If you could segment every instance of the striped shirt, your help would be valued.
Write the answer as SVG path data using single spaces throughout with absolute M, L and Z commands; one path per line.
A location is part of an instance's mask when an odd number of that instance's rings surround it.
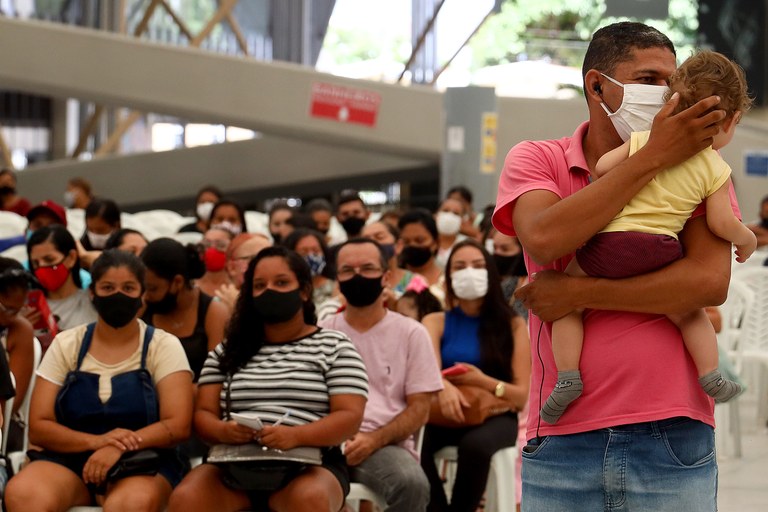
M 330 412 L 330 395 L 350 394 L 368 396 L 368 378 L 362 359 L 345 333 L 329 329 L 320 329 L 314 333 L 294 341 L 283 343 L 268 343 L 233 375 L 231 393 L 231 412 L 255 414 L 266 424 L 272 424 L 289 411 L 289 415 L 282 421 L 286 425 L 303 425 L 320 419 Z M 223 417 L 226 409 L 227 376 L 220 370 L 219 361 L 223 353 L 223 344 L 219 344 L 208 356 L 202 370 L 198 385 L 221 384 L 220 405 Z

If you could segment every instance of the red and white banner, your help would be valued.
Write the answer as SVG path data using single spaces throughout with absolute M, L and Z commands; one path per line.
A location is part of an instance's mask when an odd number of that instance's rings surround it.
M 371 127 L 375 126 L 381 98 L 379 93 L 368 90 L 358 89 L 326 83 L 318 82 L 313 84 L 312 88 L 310 108 L 310 115 L 314 117 L 325 118 L 344 123 L 353 123 Z

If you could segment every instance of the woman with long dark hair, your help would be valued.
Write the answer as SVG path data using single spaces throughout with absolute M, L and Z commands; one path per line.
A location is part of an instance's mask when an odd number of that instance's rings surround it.
M 249 264 L 225 341 L 209 354 L 198 382 L 198 395 L 194 423 L 198 435 L 210 444 L 233 444 L 259 443 L 265 447 L 286 450 L 298 447 L 322 447 L 322 465 L 310 465 L 274 491 L 250 492 L 232 487 L 220 466 L 204 463 L 193 470 L 170 498 L 169 511 L 207 510 L 230 511 L 257 509 L 291 512 L 324 510 L 338 512 L 350 487 L 347 466 L 338 445 L 358 431 L 366 401 L 367 378 L 362 360 L 347 336 L 338 331 L 317 328 L 315 321 L 310 268 L 303 258 L 283 247 L 269 247 L 260 251 Z M 256 415 L 265 426 L 256 430 L 229 419 L 228 412 Z
M 482 245 L 473 240 L 465 240 L 454 246 L 446 265 L 446 300 L 449 310 L 428 315 L 422 320 L 432 338 L 438 360 L 444 369 L 459 364 L 466 372 L 444 378 L 444 390 L 437 394 L 442 415 L 460 424 L 465 420 L 463 406 L 467 405 L 457 386 L 468 385 L 482 388 L 504 402 L 511 411 L 486 419 L 481 425 L 461 427 L 446 427 L 427 424 L 421 462 L 431 484 L 430 511 L 475 512 L 480 502 L 485 488 L 492 455 L 498 450 L 515 445 L 518 427 L 516 411 L 521 410 L 527 401 L 530 375 L 530 356 L 527 328 L 524 320 L 514 314 L 504 299 L 494 261 Z M 458 468 L 449 507 L 434 460 L 434 453 L 446 446 L 458 446 Z

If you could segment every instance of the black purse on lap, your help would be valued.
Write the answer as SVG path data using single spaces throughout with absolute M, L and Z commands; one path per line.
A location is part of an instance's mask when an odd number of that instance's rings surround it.
M 308 466 L 322 464 L 321 449 L 314 447 L 299 447 L 289 450 L 270 449 L 255 443 L 240 445 L 218 444 L 210 449 L 206 462 L 214 464 L 221 469 L 223 482 L 230 488 L 245 491 L 259 491 L 268 492 L 275 491 L 285 486 Z M 226 418 L 231 418 L 231 392 L 232 376 L 230 373 L 226 383 Z

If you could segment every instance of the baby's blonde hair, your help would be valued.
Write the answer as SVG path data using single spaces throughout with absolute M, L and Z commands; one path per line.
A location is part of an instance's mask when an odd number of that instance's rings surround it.
M 753 100 L 749 95 L 744 71 L 739 65 L 720 53 L 707 50 L 699 50 L 680 65 L 670 78 L 669 90 L 666 100 L 676 91 L 680 96 L 680 100 L 675 110 L 675 114 L 688 108 L 704 98 L 714 95 L 721 97 L 720 103 L 714 108 L 726 110 L 726 118 L 729 118 L 739 111 L 744 113 L 752 107 Z

